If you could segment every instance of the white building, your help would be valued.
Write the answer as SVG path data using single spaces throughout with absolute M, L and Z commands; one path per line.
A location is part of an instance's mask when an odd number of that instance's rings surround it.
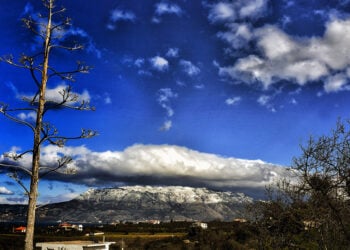
M 36 243 L 36 249 L 47 250 L 109 250 L 110 245 L 114 244 L 116 242 L 100 242 L 96 243 L 92 241 L 64 241 L 60 242 L 44 242 Z
M 194 227 L 198 227 L 203 229 L 207 229 L 208 227 L 207 223 L 200 222 L 196 222 L 191 225 Z

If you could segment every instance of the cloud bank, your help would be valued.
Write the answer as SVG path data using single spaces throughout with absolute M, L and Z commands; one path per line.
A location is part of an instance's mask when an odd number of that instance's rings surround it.
M 323 81 L 324 92 L 328 93 L 341 91 L 350 89 L 350 87 L 347 83 L 350 76 L 350 49 L 348 45 L 350 42 L 350 19 L 343 20 L 333 17 L 325 24 L 325 31 L 322 37 L 296 37 L 289 35 L 275 25 L 267 25 L 261 28 L 252 31 L 252 35 L 248 37 L 249 29 L 241 33 L 246 35 L 247 40 L 253 38 L 260 53 L 254 54 L 238 59 L 234 66 L 220 67 L 219 74 L 229 76 L 235 79 L 241 79 L 244 83 L 258 82 L 262 84 L 265 89 L 282 80 L 290 81 L 302 86 L 308 83 L 316 81 Z M 233 32 L 229 33 L 220 33 L 221 38 L 226 39 L 235 49 L 237 36 Z M 234 38 L 230 38 L 230 34 Z
M 260 160 L 247 160 L 220 156 L 214 154 L 202 153 L 185 147 L 166 145 L 147 145 L 137 144 L 127 148 L 123 151 L 116 151 L 94 152 L 84 146 L 59 148 L 54 146 L 47 146 L 42 149 L 42 159 L 44 166 L 55 162 L 62 154 L 71 155 L 74 159 L 69 168 L 76 169 L 76 174 L 72 175 L 64 175 L 54 174 L 47 176 L 49 179 L 70 182 L 77 184 L 84 184 L 90 186 L 101 186 L 114 185 L 122 183 L 126 185 L 169 185 L 198 186 L 226 190 L 249 189 L 258 189 L 262 190 L 267 185 L 272 183 L 276 178 L 286 176 L 287 172 L 283 167 L 264 162 Z M 21 163 L 29 166 L 30 162 L 30 155 Z

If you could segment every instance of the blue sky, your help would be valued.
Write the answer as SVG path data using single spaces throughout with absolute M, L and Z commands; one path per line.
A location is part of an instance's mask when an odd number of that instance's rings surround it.
M 152 0 L 147 1 L 127 0 L 77 1 L 58 0 L 57 5 L 67 7 L 66 14 L 72 18 L 72 26 L 64 32 L 64 39 L 77 40 L 85 45 L 85 51 L 76 53 L 54 52 L 51 58 L 52 65 L 63 70 L 71 67 L 77 59 L 94 67 L 90 73 L 79 76 L 72 90 L 97 108 L 94 112 L 59 111 L 49 114 L 47 118 L 65 135 L 77 135 L 82 127 L 98 130 L 99 136 L 88 140 L 69 142 L 63 152 L 45 145 L 43 159 L 47 162 L 54 161 L 61 152 L 71 155 L 76 160 L 71 167 L 78 171 L 74 176 L 51 175 L 40 183 L 40 202 L 50 202 L 68 199 L 90 187 L 143 184 L 164 185 L 164 184 L 202 186 L 234 190 L 240 188 L 261 188 L 275 176 L 282 175 L 280 167 L 291 165 L 292 157 L 300 154 L 299 144 L 306 142 L 309 136 L 327 133 L 334 127 L 337 119 L 349 117 L 350 39 L 350 0 L 329 1 L 245 0 L 228 1 Z M 1 55 L 13 54 L 15 58 L 23 53 L 32 54 L 41 46 L 37 39 L 22 26 L 21 18 L 43 11 L 40 1 L 2 1 L 0 19 Z M 0 63 L 0 101 L 14 107 L 24 106 L 19 98 L 33 94 L 33 84 L 28 72 Z M 31 148 L 32 140 L 30 131 L 1 117 L 0 152 L 21 151 Z M 0 175 L 0 202 L 23 202 L 23 191 L 3 171 Z M 49 96 L 54 99 L 57 92 L 69 83 L 53 78 L 49 85 Z M 17 116 L 30 122 L 34 114 L 18 112 Z M 22 164 L 28 166 L 28 158 Z

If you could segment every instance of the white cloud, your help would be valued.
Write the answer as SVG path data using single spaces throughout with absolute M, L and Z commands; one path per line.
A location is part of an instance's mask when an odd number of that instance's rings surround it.
M 114 30 L 116 27 L 116 23 L 120 21 L 129 21 L 134 22 L 136 18 L 135 14 L 133 12 L 129 11 L 122 10 L 118 9 L 114 9 L 111 13 L 109 20 L 109 23 L 107 24 L 107 28 L 111 30 Z
M 156 15 L 160 16 L 166 14 L 174 14 L 179 16 L 182 14 L 182 10 L 178 5 L 167 2 L 159 2 L 161 3 L 157 3 L 155 7 L 155 11 Z
M 217 37 L 225 41 L 229 44 L 235 49 L 238 49 L 245 46 L 247 42 L 251 40 L 253 35 L 251 29 L 252 29 L 249 24 L 245 23 L 239 23 L 241 24 L 235 23 L 233 23 L 229 25 L 229 30 L 224 32 L 219 32 L 217 33 Z
M 240 7 L 239 14 L 241 18 L 245 18 L 248 17 L 253 18 L 258 16 L 265 12 L 267 8 L 267 0 L 243 0 L 239 2 L 245 3 Z
M 235 97 L 227 98 L 225 101 L 226 104 L 230 106 L 232 106 L 238 104 L 242 99 L 241 97 L 237 96 Z
M 158 98 L 157 100 L 163 109 L 165 109 L 168 117 L 172 117 L 174 115 L 174 111 L 171 106 L 171 100 L 177 98 L 178 94 L 172 91 L 172 89 L 168 88 L 163 88 L 158 91 Z
M 235 20 L 236 19 L 236 15 L 235 11 L 234 6 L 233 4 L 222 2 L 220 2 L 212 6 L 208 17 L 211 22 L 218 22 Z
M 341 91 L 346 89 L 349 90 L 349 86 L 345 86 L 348 82 L 348 76 L 345 74 L 340 73 L 329 77 L 325 80 L 324 89 L 326 93 L 335 92 Z
M 327 77 L 324 88 L 326 92 L 332 92 L 347 89 L 345 78 L 346 71 L 350 65 L 350 48 L 348 45 L 350 42 L 350 19 L 340 20 L 333 18 L 327 23 L 324 35 L 320 37 L 303 38 L 290 36 L 275 26 L 268 25 L 254 31 L 254 38 L 262 55 L 251 55 L 240 59 L 232 66 L 218 68 L 221 75 L 228 75 L 235 79 L 239 78 L 245 82 L 249 83 L 253 81 L 261 82 L 265 88 L 281 80 L 287 80 L 292 81 L 300 85 L 304 85 L 309 82 L 321 80 Z
M 22 112 L 20 114 L 19 113 L 17 117 L 21 119 L 21 120 L 34 121 L 36 120 L 36 112 L 33 111 L 31 112 L 26 113 Z
M 265 95 L 261 95 L 258 99 L 257 101 L 260 105 L 265 106 L 268 104 L 271 98 L 269 96 Z
M 276 110 L 272 104 L 271 105 L 271 101 L 272 97 L 270 96 L 265 95 L 261 95 L 257 100 L 258 104 L 264 107 L 265 107 L 272 112 L 276 112 Z
M 172 57 L 170 58 L 178 57 L 179 53 L 179 49 L 177 48 L 169 48 L 169 49 L 166 54 L 167 57 Z
M 52 89 L 48 88 L 46 92 L 46 99 L 47 101 L 60 102 L 62 101 L 62 95 L 59 93 L 63 93 L 64 90 L 67 89 L 68 86 L 64 84 L 62 84 Z M 71 92 L 72 95 L 76 95 L 77 96 L 77 100 L 73 102 L 73 103 L 85 101 L 89 102 L 91 98 L 89 92 L 86 90 L 85 90 L 81 93 Z
M 125 20 L 134 21 L 136 18 L 135 14 L 133 12 L 120 10 L 118 9 L 116 9 L 111 12 L 111 14 L 110 19 L 115 22 L 121 20 Z
M 191 62 L 186 60 L 181 60 L 179 63 L 182 67 L 185 73 L 189 75 L 190 76 L 194 76 L 199 74 L 200 73 L 200 69 L 195 65 Z
M 5 187 L 4 186 L 0 186 L 0 195 L 12 195 L 13 193 L 13 192 L 9 190 Z
M 212 23 L 225 22 L 233 22 L 238 20 L 249 19 L 256 19 L 264 15 L 267 9 L 267 0 L 236 0 L 231 3 L 227 2 L 221 2 L 211 5 L 209 13 L 208 18 Z
M 134 63 L 136 67 L 140 68 L 141 67 L 144 65 L 145 61 L 143 58 L 139 58 L 137 59 L 136 59 Z
M 56 103 L 60 103 L 64 100 L 62 94 L 69 88 L 67 84 L 62 83 L 54 88 L 47 88 L 46 91 L 46 102 L 49 103 L 51 102 Z M 89 103 L 91 98 L 89 92 L 85 90 L 84 89 L 82 93 L 78 93 L 73 91 L 70 92 L 70 97 L 65 104 L 68 105 L 80 105 L 82 102 Z M 36 119 L 36 115 L 31 112 L 31 113 L 26 114 L 22 113 L 19 114 L 19 117 L 23 119 Z M 34 98 L 33 94 L 18 94 L 17 98 L 25 98 L 30 99 L 30 100 Z M 37 96 L 35 101 L 38 101 L 38 96 Z
M 165 71 L 167 70 L 169 66 L 169 62 L 164 58 L 159 56 L 156 56 L 150 59 L 150 61 L 151 63 L 153 68 L 159 71 Z
M 160 128 L 159 130 L 162 131 L 167 131 L 171 129 L 172 125 L 172 121 L 170 120 L 166 120 Z
M 47 146 L 43 148 L 43 160 L 47 160 L 54 163 L 60 154 L 67 154 L 72 156 L 75 160 L 73 164 L 77 171 L 76 175 L 63 175 L 55 174 L 46 176 L 54 180 L 62 180 L 78 184 L 97 185 L 106 185 L 121 182 L 128 184 L 176 185 L 193 186 L 199 185 L 214 188 L 230 189 L 239 187 L 264 189 L 265 185 L 271 184 L 277 177 L 282 177 L 286 175 L 286 170 L 282 167 L 258 160 L 251 160 L 239 159 L 200 152 L 183 147 L 167 145 L 141 145 L 137 144 L 127 148 L 123 151 L 113 151 L 95 152 L 90 150 L 84 146 L 78 147 L 68 147 L 60 148 L 52 146 Z

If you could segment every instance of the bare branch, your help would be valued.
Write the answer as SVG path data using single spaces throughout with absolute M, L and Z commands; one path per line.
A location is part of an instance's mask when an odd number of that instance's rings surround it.
M 49 170 L 45 172 L 40 174 L 40 178 L 42 178 L 47 175 L 53 172 L 59 173 L 58 170 L 63 167 L 66 166 L 74 160 L 69 156 L 63 156 L 62 158 L 58 159 L 58 163 L 57 166 L 52 168 L 48 167 L 40 167 L 41 170 L 45 168 L 48 168 Z
M 34 151 L 32 150 L 27 150 L 19 154 L 12 152 L 8 152 L 4 154 L 4 157 L 12 159 L 15 161 L 17 161 L 17 160 L 22 158 L 25 155 L 29 153 L 31 153 Z
M 0 162 L 0 166 L 5 167 L 9 169 L 18 169 L 22 171 L 27 174 L 27 175 L 32 176 L 32 172 L 26 168 L 17 164 L 17 165 L 14 163 L 6 163 Z
M 45 39 L 45 35 L 41 33 L 36 30 L 35 26 L 41 26 L 44 24 L 36 22 L 30 17 L 27 18 L 22 18 L 22 22 L 23 22 L 26 28 L 27 28 L 36 35 L 43 39 L 43 40 Z
M 52 13 L 53 16 L 57 14 L 60 14 L 65 12 L 66 10 L 66 8 L 62 7 L 60 10 L 53 12 Z
M 71 140 L 86 139 L 91 138 L 98 135 L 97 131 L 95 131 L 88 129 L 82 129 L 81 135 L 73 137 L 62 136 L 50 135 L 52 136 L 48 135 L 44 136 L 42 142 L 47 141 L 48 141 L 53 145 L 55 145 L 59 147 L 64 147 L 65 143 L 69 140 Z
M 17 123 L 22 124 L 28 127 L 34 132 L 35 129 L 33 125 L 28 122 L 25 121 L 14 117 L 15 116 L 12 116 L 7 113 L 6 106 L 1 106 L 0 104 L 0 113 L 1 113 L 7 118 Z
M 51 45 L 51 48 L 56 48 L 63 49 L 71 51 L 80 50 L 84 49 L 84 46 L 80 44 L 77 44 L 73 47 L 69 46 L 57 45 Z
M 29 191 L 21 180 L 16 171 L 15 171 L 12 173 L 7 175 L 14 180 L 24 189 L 25 193 L 28 197 L 29 193 Z
M 80 62 L 77 62 L 77 67 L 75 70 L 69 71 L 59 72 L 54 69 L 55 68 L 49 67 L 49 68 L 53 73 L 49 75 L 50 78 L 54 76 L 57 76 L 64 80 L 74 81 L 73 75 L 79 73 L 89 73 L 89 70 L 92 68 L 89 66 L 85 65 Z M 77 48 L 73 48 L 61 46 L 58 47 L 69 49 L 72 50 L 76 49 L 80 49 L 79 45 Z

